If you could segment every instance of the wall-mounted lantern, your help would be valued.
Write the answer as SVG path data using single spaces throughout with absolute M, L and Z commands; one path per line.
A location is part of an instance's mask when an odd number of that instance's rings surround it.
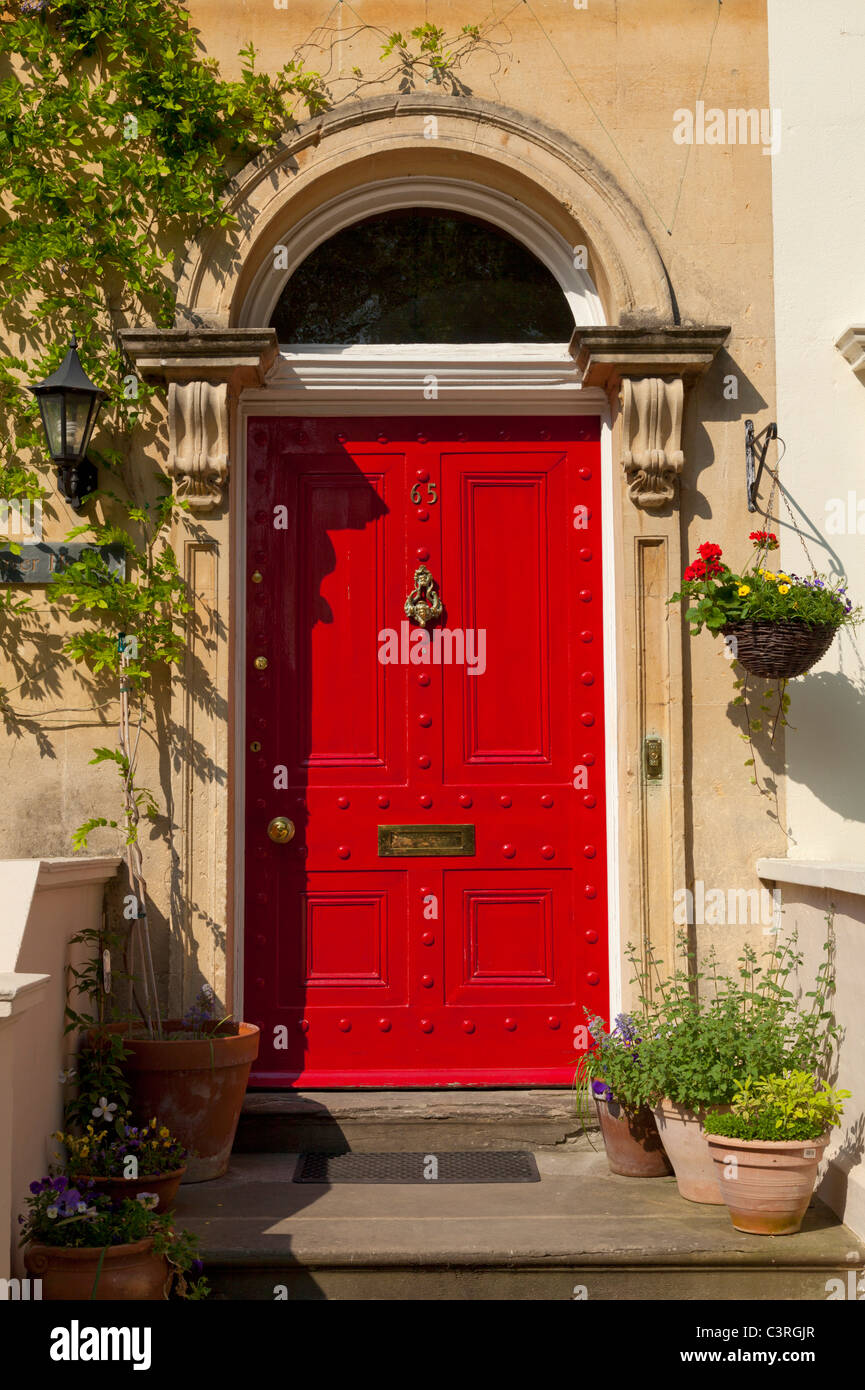
M 97 471 L 86 455 L 101 404 L 109 394 L 96 386 L 85 373 L 77 353 L 77 340 L 74 333 L 68 351 L 59 368 L 44 381 L 28 388 L 37 398 L 51 459 L 57 469 L 57 483 L 59 492 L 72 507 L 77 509 L 81 503 L 97 487 Z

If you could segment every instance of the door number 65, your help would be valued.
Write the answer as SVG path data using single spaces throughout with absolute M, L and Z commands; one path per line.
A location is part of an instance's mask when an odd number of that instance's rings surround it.
M 427 502 L 432 503 L 437 502 L 438 498 L 435 482 L 430 481 L 426 483 L 427 493 Z M 421 483 L 416 483 L 412 488 L 410 494 L 410 498 L 413 504 L 417 505 L 422 501 L 421 490 Z

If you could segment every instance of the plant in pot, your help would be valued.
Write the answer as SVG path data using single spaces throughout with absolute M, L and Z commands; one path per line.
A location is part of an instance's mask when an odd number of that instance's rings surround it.
M 166 1127 L 153 1118 L 144 1126 L 132 1126 L 127 1115 L 115 1115 L 116 1104 L 101 1096 L 93 1117 L 113 1126 L 97 1128 L 90 1121 L 81 1135 L 58 1131 L 55 1137 L 63 1146 L 63 1170 L 77 1186 L 86 1182 L 97 1192 L 104 1192 L 116 1202 L 147 1192 L 157 1195 L 155 1211 L 160 1214 L 172 1208 L 186 1166 L 187 1152 Z
M 633 1100 L 651 1105 L 663 1144 L 674 1169 L 680 1194 L 688 1200 L 720 1205 L 723 1201 L 702 1129 L 708 1109 L 728 1108 L 741 1078 L 782 1072 L 789 1067 L 817 1071 L 827 1067 L 837 1032 L 827 1005 L 834 986 L 831 928 L 824 960 L 817 971 L 814 988 L 799 998 L 790 986 L 803 961 L 794 932 L 786 941 L 779 938 L 760 958 L 749 944 L 742 948 L 735 977 L 720 971 L 714 949 L 707 954 L 703 970 L 697 969 L 684 932 L 679 933 L 679 946 L 686 959 L 686 967 L 663 979 L 651 954 L 648 962 L 658 977 L 651 994 L 640 993 L 640 1065 Z M 645 990 L 645 973 L 639 972 L 635 980 Z M 636 964 L 634 948 L 628 948 L 632 964 Z
M 159 1036 L 149 1036 L 143 1029 L 125 1025 L 111 1025 L 121 1030 L 126 1051 L 124 1070 L 130 1089 L 132 1113 L 140 1119 L 156 1115 L 189 1152 L 183 1183 L 204 1181 L 221 1176 L 227 1168 L 252 1063 L 258 1052 L 259 1028 L 218 1015 L 215 997 L 208 986 L 204 986 L 192 1008 L 179 1020 L 160 1021 Z
M 758 1078 L 747 1077 L 737 1085 L 728 1113 L 709 1113 L 705 1122 L 708 1149 L 715 1166 L 719 1188 L 737 1231 L 767 1235 L 793 1234 L 799 1230 L 813 1192 L 820 1161 L 830 1138 L 830 1131 L 843 1114 L 843 1102 L 852 1094 L 846 1090 L 836 1090 L 807 1070 L 790 1070 Z
M 700 544 L 697 558 L 686 567 L 681 587 L 668 602 L 689 601 L 685 616 L 695 636 L 705 627 L 714 635 L 723 634 L 727 655 L 746 672 L 735 681 L 734 705 L 741 706 L 745 715 L 749 753 L 745 766 L 756 767 L 753 736 L 763 731 L 763 715 L 770 717 L 769 741 L 773 743 L 778 725 L 785 725 L 788 705 L 787 681 L 806 672 L 826 654 L 840 628 L 860 623 L 862 609 L 854 606 L 840 577 L 830 578 L 815 571 L 804 577 L 767 567 L 768 554 L 779 547 L 776 534 L 762 529 L 749 534 L 755 553 L 741 572 L 733 571 L 722 559 L 722 549 L 715 543 Z M 777 683 L 777 699 L 773 708 L 770 693 L 763 686 L 755 697 L 750 685 L 751 676 Z
M 167 1126 L 177 1150 L 187 1152 L 181 1181 L 200 1181 L 221 1175 L 227 1166 L 252 1061 L 257 1054 L 258 1028 L 218 1016 L 215 997 L 206 985 L 183 1019 L 163 1021 L 157 1013 L 149 1015 L 150 1025 L 115 1018 L 119 1006 L 113 1004 L 119 982 L 130 982 L 135 1000 L 135 974 L 126 968 L 111 971 L 111 953 L 125 961 L 133 939 L 105 926 L 83 931 L 72 940 L 90 946 L 89 959 L 71 970 L 66 1009 L 66 1032 L 80 1032 L 78 1052 L 63 1079 L 74 1076 L 75 1088 L 65 1107 L 66 1128 L 80 1142 L 95 1119 L 115 1123 L 119 1114 L 141 1134 L 155 1118 L 158 1130 Z
M 585 1011 L 594 1046 L 580 1057 L 577 1068 L 578 1107 L 586 1131 L 590 1103 L 595 1107 L 611 1172 L 628 1177 L 656 1177 L 669 1175 L 672 1170 L 659 1136 L 655 1119 L 649 1107 L 635 1100 L 640 1087 L 639 1074 L 639 1053 L 640 1039 L 635 1022 L 629 1015 L 622 1013 L 617 1016 L 611 1031 L 606 1030 L 602 1019 Z
M 116 1202 L 84 1183 L 75 1185 L 63 1174 L 31 1182 L 27 1216 L 19 1217 L 25 1265 L 30 1275 L 42 1281 L 42 1296 L 47 1300 L 117 1300 L 156 1301 L 176 1296 L 194 1300 L 204 1299 L 209 1291 L 197 1257 L 195 1236 L 173 1230 L 170 1216 L 155 1213 L 156 1195 L 147 1192 Z
M 71 611 L 100 614 L 95 627 L 76 632 L 66 648 L 97 671 L 108 670 L 117 676 L 119 703 L 117 748 L 97 748 L 92 762 L 113 766 L 119 783 L 119 809 L 116 819 L 93 815 L 74 832 L 75 848 L 86 848 L 90 834 L 104 827 L 123 830 L 128 889 L 123 908 L 124 930 L 89 934 L 95 957 L 73 976 L 74 988 L 90 996 L 93 1027 L 83 1037 L 88 1071 L 120 1070 L 133 1120 L 140 1127 L 156 1116 L 190 1154 L 183 1181 L 192 1182 L 218 1177 L 226 1170 L 251 1065 L 258 1052 L 259 1028 L 219 1015 L 209 986 L 186 1018 L 162 1019 L 151 944 L 149 904 L 140 833 L 142 822 L 157 817 L 156 798 L 137 781 L 142 732 L 149 718 L 153 672 L 167 669 L 183 655 L 182 622 L 191 607 L 166 532 L 179 504 L 168 495 L 155 506 L 129 507 L 128 514 L 145 542 L 140 550 L 131 532 L 117 526 L 88 526 L 103 549 L 85 553 L 53 580 L 52 597 L 69 599 Z M 110 1022 L 103 998 L 111 992 L 111 953 L 123 963 L 117 977 L 128 981 L 130 1012 L 137 1011 L 138 1021 Z M 139 572 L 136 582 L 118 580 L 102 550 L 111 542 L 136 558 Z M 127 1097 L 104 1086 L 95 1097 L 127 1109 Z M 86 1021 L 67 1007 L 67 1023 L 81 1029 Z M 77 1122 L 90 1118 L 86 1103 L 78 1106 Z M 105 626 L 105 618 L 117 625 L 114 634 Z

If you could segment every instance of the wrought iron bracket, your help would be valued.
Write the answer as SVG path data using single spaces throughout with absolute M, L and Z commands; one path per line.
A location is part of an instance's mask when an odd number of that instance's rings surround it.
M 748 511 L 754 513 L 757 509 L 756 499 L 769 443 L 778 438 L 777 423 L 772 421 L 756 436 L 754 432 L 754 422 L 750 419 L 745 420 L 746 477 L 746 492 Z M 759 466 L 755 473 L 755 451 L 759 457 Z

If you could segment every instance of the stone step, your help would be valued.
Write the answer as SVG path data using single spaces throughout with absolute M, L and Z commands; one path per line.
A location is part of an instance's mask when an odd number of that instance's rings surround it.
M 608 1300 L 826 1300 L 830 1278 L 844 1280 L 865 1265 L 865 1248 L 822 1203 L 815 1200 L 798 1235 L 785 1237 L 748 1236 L 734 1231 L 725 1208 L 688 1203 L 679 1196 L 674 1179 L 628 1179 L 610 1175 L 604 1155 L 579 1142 L 537 1151 L 540 1183 L 445 1186 L 304 1185 L 291 1182 L 297 1157 L 290 1154 L 234 1155 L 226 1178 L 180 1188 L 177 1221 L 200 1236 L 207 1274 L 217 1298 L 236 1300 Z
M 352 1150 L 360 1152 L 463 1151 L 473 1149 L 523 1149 L 560 1145 L 584 1132 L 577 1113 L 575 1094 L 571 1089 L 522 1090 L 311 1091 L 247 1092 L 235 1143 L 235 1153 L 255 1153 L 311 1151 L 337 1153 Z

